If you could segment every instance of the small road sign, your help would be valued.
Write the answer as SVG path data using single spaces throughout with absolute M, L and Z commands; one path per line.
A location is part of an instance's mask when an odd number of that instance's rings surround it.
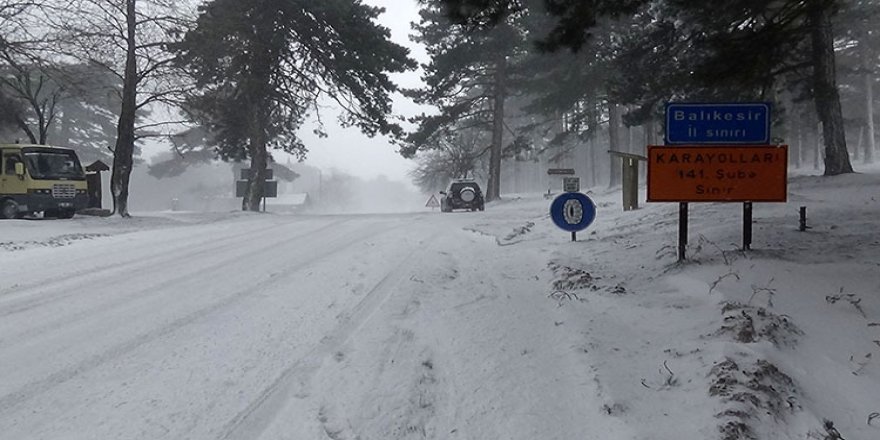
M 432 194 L 426 203 L 425 207 L 429 207 L 433 209 L 440 207 L 440 204 L 436 197 Z
M 565 192 L 580 192 L 580 179 L 577 177 L 563 177 L 563 188 Z
M 583 193 L 575 192 L 570 192 L 559 195 L 552 203 L 550 210 L 551 217 L 554 223 L 560 228 L 566 231 L 575 232 L 585 229 L 590 226 L 595 219 L 596 215 L 596 209 L 595 205 L 591 199 Z
M 547 170 L 547 174 L 550 175 L 573 175 L 575 174 L 575 170 L 570 168 L 551 168 Z
M 712 144 L 728 145 L 733 144 L 768 144 L 770 139 L 770 103 L 668 103 L 666 107 L 666 143 L 695 145 Z
M 277 181 L 271 180 L 265 180 L 264 183 L 264 197 L 271 198 L 277 198 Z M 244 197 L 247 190 L 248 180 L 236 180 L 236 197 Z
M 648 202 L 785 202 L 787 198 L 787 180 L 788 146 L 648 146 Z
M 240 170 L 240 180 L 249 180 L 253 174 L 249 168 L 244 168 Z M 274 170 L 268 167 L 264 172 L 264 180 L 274 180 Z

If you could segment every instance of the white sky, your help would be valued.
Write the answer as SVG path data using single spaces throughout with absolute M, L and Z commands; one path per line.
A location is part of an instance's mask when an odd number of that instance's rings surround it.
M 327 170 L 337 169 L 359 177 L 368 178 L 384 175 L 390 179 L 411 181 L 407 174 L 413 167 L 413 162 L 403 158 L 396 152 L 397 148 L 385 137 L 370 138 L 364 135 L 356 128 L 341 128 L 334 118 L 337 112 L 333 109 L 329 109 L 321 114 L 328 137 L 319 138 L 313 134 L 314 124 L 308 122 L 299 134 L 310 151 L 304 163 Z M 418 8 L 415 0 L 364 0 L 364 3 L 385 8 L 386 12 L 380 16 L 379 22 L 391 30 L 393 41 L 411 49 L 411 56 L 420 62 L 425 62 L 427 57 L 423 50 L 408 39 L 411 29 L 410 23 L 418 19 Z M 416 104 L 398 94 L 394 99 L 394 113 L 409 117 L 421 112 Z M 414 71 L 392 77 L 401 87 L 417 87 L 420 83 L 419 74 Z

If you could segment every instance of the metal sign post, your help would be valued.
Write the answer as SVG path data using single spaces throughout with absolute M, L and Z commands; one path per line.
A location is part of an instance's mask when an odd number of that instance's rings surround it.
M 688 242 L 688 214 L 689 206 L 687 202 L 682 202 L 679 206 L 679 233 L 678 256 L 678 261 L 682 261 L 686 260 L 686 250 Z
M 744 202 L 743 207 L 743 250 L 750 250 L 752 242 L 752 202 Z

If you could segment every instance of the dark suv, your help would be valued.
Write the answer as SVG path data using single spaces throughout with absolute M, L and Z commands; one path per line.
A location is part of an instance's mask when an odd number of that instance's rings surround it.
M 442 212 L 450 212 L 454 209 L 467 209 L 473 211 L 478 210 L 483 211 L 485 207 L 483 195 L 479 186 L 475 181 L 469 180 L 456 180 L 451 183 L 446 191 L 441 191 L 442 197 L 440 203 Z

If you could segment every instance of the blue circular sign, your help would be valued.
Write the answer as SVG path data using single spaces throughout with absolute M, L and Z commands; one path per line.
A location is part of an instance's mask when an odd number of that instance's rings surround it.
M 592 200 L 584 194 L 577 192 L 567 192 L 555 198 L 551 205 L 550 212 L 553 222 L 561 229 L 572 232 L 580 231 L 589 227 L 595 219 L 596 215 L 596 207 Z

